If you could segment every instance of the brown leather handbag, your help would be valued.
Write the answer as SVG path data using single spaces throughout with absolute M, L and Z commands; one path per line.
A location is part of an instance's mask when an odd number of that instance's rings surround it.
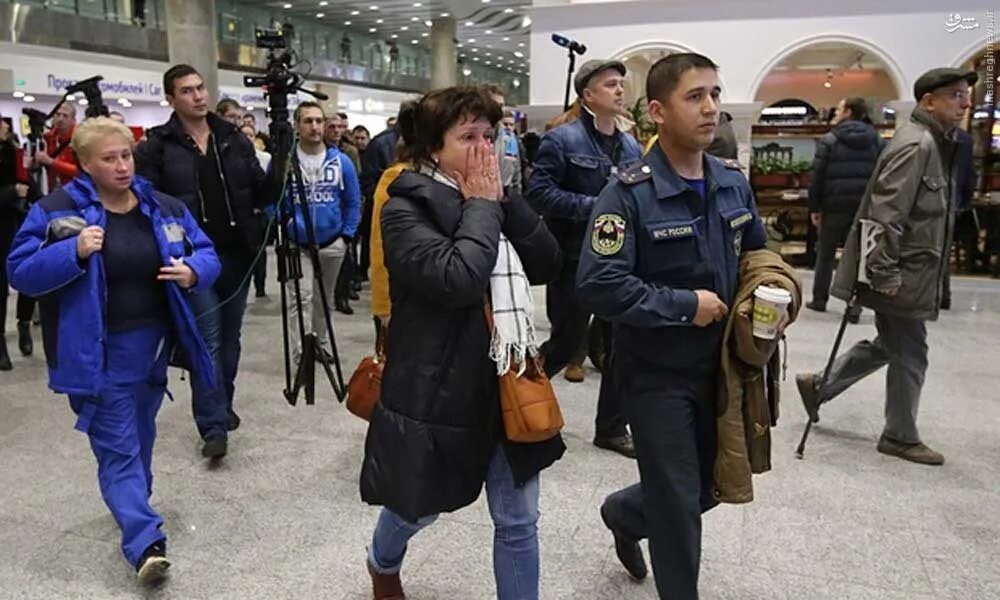
M 375 406 L 380 399 L 382 374 L 385 364 L 385 342 L 387 335 L 387 328 L 381 326 L 374 355 L 364 357 L 349 380 L 347 392 L 346 407 L 353 414 L 367 421 L 371 420 Z
M 504 430 L 508 440 L 519 443 L 536 443 L 551 439 L 559 433 L 564 425 L 563 417 L 553 388 L 536 357 L 530 357 L 524 373 L 518 377 L 519 365 L 512 364 L 508 371 L 499 378 L 499 392 Z M 489 331 L 493 331 L 494 325 L 490 303 L 487 299 L 484 309 Z

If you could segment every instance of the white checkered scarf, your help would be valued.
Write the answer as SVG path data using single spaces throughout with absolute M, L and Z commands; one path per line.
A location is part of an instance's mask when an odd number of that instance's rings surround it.
M 526 358 L 538 355 L 533 318 L 534 306 L 529 282 L 518 254 L 512 243 L 501 233 L 499 238 L 498 257 L 490 277 L 491 302 L 494 324 L 491 334 L 490 357 L 496 364 L 498 377 L 510 371 L 512 362 L 518 366 L 518 376 L 522 375 L 526 368 Z M 445 185 L 458 190 L 458 184 L 450 177 L 431 165 L 422 165 L 420 172 Z

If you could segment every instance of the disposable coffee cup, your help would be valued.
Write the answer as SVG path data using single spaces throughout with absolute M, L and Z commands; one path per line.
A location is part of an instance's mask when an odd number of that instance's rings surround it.
M 788 307 L 792 300 L 791 293 L 785 289 L 767 286 L 759 286 L 754 293 L 753 326 L 753 336 L 763 339 L 772 340 L 778 336 L 778 328 L 787 313 Z

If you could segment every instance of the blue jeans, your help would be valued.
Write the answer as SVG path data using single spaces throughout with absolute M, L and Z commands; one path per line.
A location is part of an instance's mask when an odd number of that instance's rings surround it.
M 196 376 L 191 378 L 193 414 L 202 439 L 227 436 L 228 413 L 232 408 L 241 348 L 240 337 L 249 288 L 248 273 L 252 265 L 248 257 L 229 254 L 220 254 L 221 272 L 212 289 L 191 296 L 190 305 L 196 317 L 199 331 L 208 347 L 219 386 L 215 388 L 207 388 L 201 385 Z
M 497 447 L 490 464 L 486 483 L 487 499 L 494 527 L 493 561 L 498 600 L 536 600 L 539 596 L 539 547 L 537 531 L 539 493 L 539 480 L 537 476 L 519 488 L 515 486 L 513 476 L 502 447 Z M 423 517 L 414 524 L 406 521 L 388 509 L 382 509 L 375 529 L 368 559 L 374 570 L 384 574 L 399 573 L 410 538 L 437 519 L 438 515 Z
M 121 548 L 129 563 L 135 566 L 144 551 L 153 543 L 166 540 L 160 529 L 163 520 L 148 503 L 152 488 L 151 462 L 156 433 L 156 417 L 166 389 L 168 348 L 165 326 L 157 326 L 109 334 L 107 338 L 107 385 L 99 396 L 70 395 L 70 405 L 78 417 L 76 429 L 88 434 L 92 450 L 97 460 L 99 484 L 102 496 L 121 531 Z

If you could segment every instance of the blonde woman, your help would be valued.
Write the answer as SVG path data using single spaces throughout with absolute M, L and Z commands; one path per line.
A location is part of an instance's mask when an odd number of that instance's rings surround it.
M 122 531 L 121 549 L 143 584 L 162 580 L 169 566 L 161 517 L 150 507 L 152 450 L 156 435 L 156 416 L 166 390 L 168 357 L 174 344 L 180 345 L 192 362 L 193 375 L 210 386 L 216 385 L 211 360 L 188 303 L 189 292 L 209 288 L 219 274 L 220 264 L 211 243 L 179 200 L 154 191 L 150 184 L 134 174 L 132 133 L 123 125 L 105 117 L 85 120 L 75 131 L 71 143 L 83 170 L 75 180 L 34 204 L 16 237 L 7 264 L 13 288 L 40 299 L 50 389 L 68 394 L 71 408 L 78 416 L 76 429 L 87 434 L 97 462 L 100 493 Z

